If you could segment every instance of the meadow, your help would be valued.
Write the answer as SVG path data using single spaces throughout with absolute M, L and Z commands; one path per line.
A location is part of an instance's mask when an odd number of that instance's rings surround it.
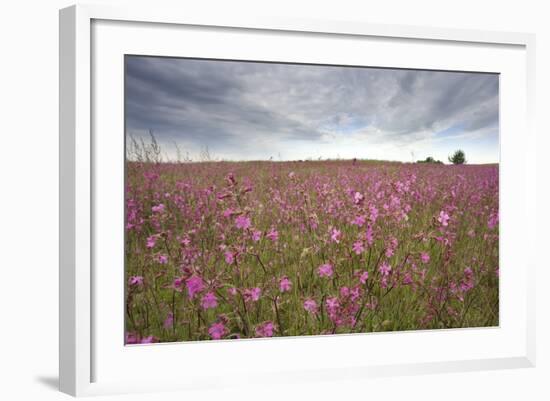
M 367 161 L 329 161 L 277 162 L 211 162 L 161 163 L 127 162 L 125 197 L 126 344 L 267 337 L 495 326 L 499 325 L 499 165 L 446 165 Z

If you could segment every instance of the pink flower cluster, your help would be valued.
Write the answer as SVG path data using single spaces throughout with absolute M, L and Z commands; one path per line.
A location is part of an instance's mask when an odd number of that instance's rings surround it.
M 492 325 L 499 324 L 499 174 L 497 165 L 473 165 L 453 166 L 430 164 L 325 160 L 301 162 L 230 162 L 164 163 L 126 162 L 125 286 L 126 344 L 140 344 L 158 342 L 305 335 Z

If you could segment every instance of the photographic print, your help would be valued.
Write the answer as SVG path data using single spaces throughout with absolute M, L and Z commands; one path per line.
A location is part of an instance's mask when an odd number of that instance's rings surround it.
M 499 74 L 345 66 L 125 55 L 125 344 L 341 334 L 499 326 Z

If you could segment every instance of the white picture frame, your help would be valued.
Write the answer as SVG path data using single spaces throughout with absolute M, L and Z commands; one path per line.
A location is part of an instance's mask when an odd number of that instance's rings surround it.
M 296 369 L 285 370 L 281 364 L 273 370 L 242 371 L 242 381 L 230 375 L 228 370 L 220 370 L 212 375 L 200 367 L 186 373 L 186 379 L 160 376 L 145 380 L 110 374 L 104 381 L 95 360 L 97 353 L 107 352 L 95 326 L 102 320 L 101 307 L 94 307 L 94 293 L 102 283 L 94 271 L 98 259 L 94 251 L 94 240 L 97 230 L 96 196 L 99 161 L 105 148 L 94 139 L 94 126 L 100 126 L 92 99 L 94 69 L 103 68 L 94 58 L 105 44 L 105 34 L 117 52 L 117 31 L 134 29 L 133 34 L 148 26 L 161 27 L 158 38 L 172 33 L 166 30 L 198 26 L 202 31 L 228 29 L 232 32 L 263 33 L 355 40 L 370 38 L 411 43 L 434 44 L 443 51 L 445 46 L 453 46 L 453 53 L 478 48 L 482 53 L 484 46 L 511 50 L 509 56 L 517 70 L 504 66 L 508 56 L 496 60 L 494 72 L 501 72 L 498 63 L 509 69 L 510 85 L 500 93 L 509 114 L 503 123 L 506 133 L 511 126 L 523 132 L 517 138 L 507 137 L 501 155 L 501 177 L 523 183 L 524 192 L 511 199 L 501 197 L 503 219 L 509 229 L 524 228 L 535 232 L 535 134 L 533 130 L 534 95 L 534 35 L 522 33 L 493 32 L 392 25 L 379 25 L 362 22 L 254 18 L 230 19 L 214 15 L 187 15 L 184 10 L 165 10 L 157 8 L 114 8 L 107 6 L 79 5 L 60 10 L 60 339 L 60 390 L 74 396 L 141 391 L 160 391 L 170 389 L 201 389 L 216 386 L 244 386 L 251 380 L 268 383 L 348 377 L 359 379 L 372 376 L 525 367 L 535 366 L 535 313 L 534 274 L 536 261 L 528 240 L 505 252 L 510 261 L 521 253 L 521 275 L 512 277 L 518 286 L 519 305 L 513 316 L 518 322 L 505 321 L 500 328 L 482 332 L 467 329 L 444 335 L 451 341 L 461 338 L 494 342 L 497 331 L 510 331 L 512 340 L 510 353 L 501 347 L 485 354 L 473 352 L 463 358 L 417 360 L 412 353 L 405 363 L 380 357 L 372 362 L 341 358 L 335 361 L 338 349 L 348 343 L 363 346 L 366 337 L 348 336 L 241 341 L 239 347 L 218 343 L 193 344 L 184 351 L 193 358 L 202 354 L 229 358 L 242 354 L 243 361 L 263 352 L 280 353 L 285 349 L 295 352 L 302 348 L 312 356 L 323 343 L 334 351 L 323 365 L 314 360 L 311 364 L 297 364 Z M 169 359 L 178 343 L 134 348 L 129 361 Z M 101 38 L 94 42 L 94 25 L 103 21 L 110 23 L 140 23 L 132 27 L 122 26 L 111 31 L 109 26 L 98 34 Z M 437 345 L 442 335 L 426 332 L 400 334 L 405 339 L 391 341 L 414 341 L 423 336 Z M 393 63 L 407 66 L 405 53 L 394 55 Z M 513 105 L 520 106 L 516 112 L 508 101 L 515 88 L 520 95 Z M 476 64 L 472 56 L 467 68 L 457 63 L 456 69 L 472 70 Z M 117 371 L 121 368 L 115 358 L 107 362 Z M 144 46 L 155 46 L 155 33 Z M 379 339 L 393 334 L 380 334 L 370 339 Z M 512 149 L 516 152 L 517 160 L 510 158 Z M 510 241 L 513 234 L 503 230 Z

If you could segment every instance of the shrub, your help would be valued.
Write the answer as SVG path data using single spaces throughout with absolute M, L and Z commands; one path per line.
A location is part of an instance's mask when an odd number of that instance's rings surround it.
M 455 151 L 453 155 L 448 158 L 449 162 L 453 163 L 454 164 L 462 164 L 466 163 L 465 153 L 461 150 L 460 149 L 456 151 Z
M 436 160 L 432 157 L 430 156 L 423 160 L 418 160 L 417 163 L 430 163 L 439 164 L 443 164 L 440 160 Z

